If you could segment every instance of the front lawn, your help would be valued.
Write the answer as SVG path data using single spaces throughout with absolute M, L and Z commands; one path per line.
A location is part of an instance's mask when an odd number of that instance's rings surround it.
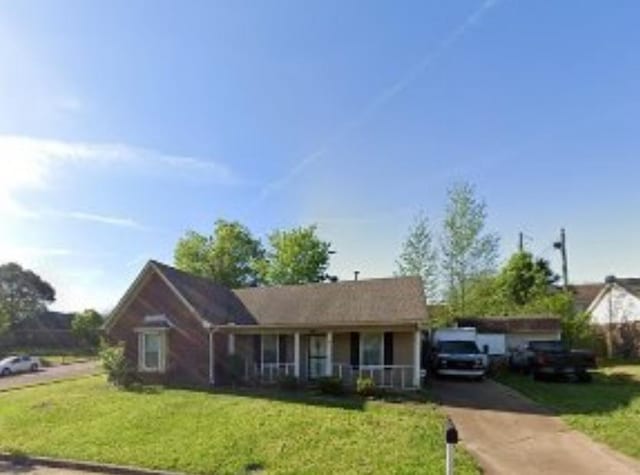
M 591 384 L 552 382 L 535 382 L 531 378 L 513 374 L 506 374 L 499 377 L 499 381 L 516 389 L 535 401 L 553 409 L 572 427 L 583 432 L 615 449 L 640 459 L 640 438 L 638 438 L 638 427 L 640 427 L 640 364 L 608 364 L 596 373 Z
M 268 473 L 444 473 L 443 414 L 430 402 L 401 402 L 362 401 L 355 398 L 333 399 L 303 394 L 287 398 L 276 392 L 235 394 L 166 389 L 132 392 L 120 391 L 106 385 L 102 375 L 0 394 L 0 450 L 83 460 L 90 460 L 193 473 L 225 473 L 234 474 L 263 469 Z M 479 473 L 473 461 L 466 453 L 458 451 L 456 474 Z

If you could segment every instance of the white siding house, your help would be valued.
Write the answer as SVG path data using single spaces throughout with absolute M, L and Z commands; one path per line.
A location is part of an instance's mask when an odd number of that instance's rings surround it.
M 605 285 L 595 299 L 590 305 L 587 310 L 591 315 L 593 324 L 616 324 L 634 322 L 640 322 L 640 279 L 621 279 L 613 283 Z

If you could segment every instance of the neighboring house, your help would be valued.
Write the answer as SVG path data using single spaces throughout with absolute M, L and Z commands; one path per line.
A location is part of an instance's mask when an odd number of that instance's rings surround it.
M 580 312 L 586 312 L 606 284 L 600 283 L 587 283 L 585 284 L 570 285 L 569 290 L 572 294 L 574 298 L 574 305 L 576 310 Z
M 227 384 L 232 374 L 247 381 L 272 382 L 285 375 L 307 380 L 328 376 L 340 377 L 346 384 L 353 384 L 359 375 L 371 376 L 378 385 L 402 388 L 416 388 L 420 386 L 422 329 L 428 319 L 422 282 L 417 276 L 288 286 L 229 289 L 210 280 L 187 273 L 155 261 L 149 261 L 114 310 L 104 327 L 111 342 L 124 342 L 126 354 L 146 380 L 164 383 Z
M 640 321 L 640 279 L 634 278 L 621 278 L 614 281 L 615 282 L 600 285 L 600 290 L 586 309 L 591 315 L 592 322 L 599 325 L 627 323 Z
M 45 311 L 40 314 L 28 317 L 13 325 L 11 329 L 0 337 L 0 348 L 33 348 L 31 349 L 44 348 L 50 349 L 57 348 L 70 348 L 77 347 L 79 343 L 72 330 L 73 313 L 66 313 L 51 311 Z
M 561 339 L 561 323 L 559 318 L 551 316 L 500 316 L 494 317 L 460 318 L 456 319 L 458 327 L 475 328 L 478 334 L 477 341 L 481 347 L 485 341 L 489 348 L 499 349 L 490 353 L 497 354 L 502 347 L 505 354 L 531 341 L 556 341 Z

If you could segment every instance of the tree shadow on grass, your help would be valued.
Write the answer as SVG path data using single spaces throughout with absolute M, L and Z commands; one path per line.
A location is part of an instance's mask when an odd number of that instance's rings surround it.
M 125 390 L 129 392 L 144 395 L 155 395 L 171 389 L 182 390 L 215 395 L 224 395 L 250 399 L 270 400 L 287 403 L 362 411 L 368 401 L 376 401 L 393 404 L 431 404 L 435 403 L 432 392 L 427 391 L 403 391 L 377 390 L 374 397 L 363 397 L 347 390 L 342 395 L 328 395 L 311 386 L 302 387 L 295 390 L 282 389 L 276 386 L 222 386 L 214 388 L 184 384 L 174 384 L 166 386 L 135 384 Z
M 324 394 L 314 388 L 306 387 L 295 390 L 286 390 L 269 386 L 257 386 L 253 387 L 247 386 L 222 386 L 214 388 L 203 386 L 184 384 L 174 384 L 165 386 L 141 384 L 137 383 L 123 390 L 131 393 L 143 395 L 158 395 L 168 390 L 179 390 L 216 395 L 225 395 L 248 399 L 254 399 L 271 400 L 281 402 L 343 409 L 348 410 L 363 410 L 367 400 L 354 394 L 346 392 L 342 395 L 330 395 Z
M 300 404 L 320 407 L 337 408 L 347 410 L 364 410 L 366 400 L 358 396 L 352 394 L 336 395 L 331 395 L 323 394 L 316 390 L 311 388 L 304 388 L 297 390 L 285 390 L 273 387 L 223 387 L 207 391 L 213 394 L 220 394 L 245 398 L 269 400 L 295 404 Z

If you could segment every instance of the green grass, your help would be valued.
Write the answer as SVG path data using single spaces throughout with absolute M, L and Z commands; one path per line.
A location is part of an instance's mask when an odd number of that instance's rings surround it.
M 287 396 L 279 392 L 231 394 L 171 389 L 159 389 L 135 392 L 118 390 L 107 385 L 102 375 L 0 394 L 0 450 L 83 460 L 88 460 L 197 473 L 243 473 L 251 469 L 263 468 L 266 473 L 428 473 L 439 474 L 444 472 L 443 416 L 434 404 L 427 402 L 405 402 L 364 401 L 354 398 L 329 398 L 304 394 Z M 457 454 L 457 474 L 479 473 L 471 457 L 460 450 Z
M 640 364 L 621 364 L 613 362 L 605 364 L 594 376 L 594 381 L 590 384 L 565 383 L 561 382 L 535 382 L 531 379 L 520 375 L 508 374 L 500 376 L 498 380 L 518 390 L 535 401 L 553 409 L 572 427 L 613 448 L 633 457 L 640 459 L 640 438 L 638 438 L 638 427 L 640 427 Z

